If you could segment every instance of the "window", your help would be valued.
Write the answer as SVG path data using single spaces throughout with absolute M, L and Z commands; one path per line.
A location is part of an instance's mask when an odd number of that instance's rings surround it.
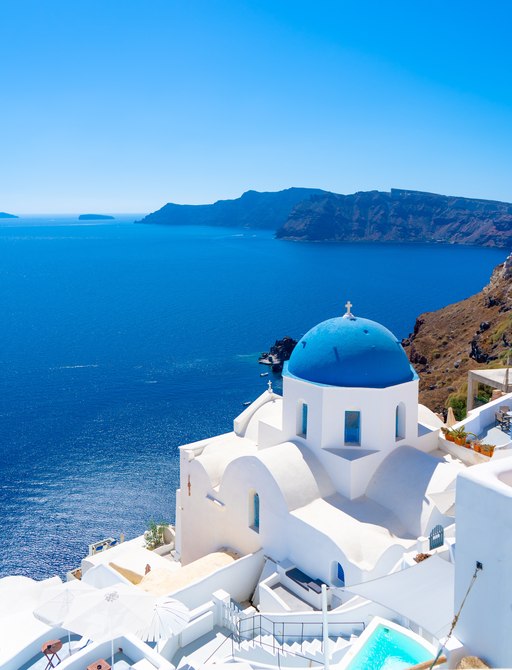
M 297 422 L 297 436 L 307 437 L 308 421 L 308 406 L 304 401 L 299 401 L 298 405 Z
M 356 446 L 360 445 L 360 411 L 345 411 L 345 422 L 344 441 L 346 445 L 352 445 Z
M 255 492 L 253 492 L 250 497 L 250 526 L 255 532 L 259 532 L 260 520 L 260 508 L 259 495 Z
M 404 403 L 400 403 L 396 408 L 395 415 L 395 440 L 397 441 L 405 438 L 405 407 Z
M 338 586 L 345 586 L 345 579 L 344 570 L 340 562 L 333 562 L 331 565 L 331 581 L 333 585 Z

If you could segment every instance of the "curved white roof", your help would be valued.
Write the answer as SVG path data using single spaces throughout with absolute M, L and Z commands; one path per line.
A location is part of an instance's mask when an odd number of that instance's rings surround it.
M 415 536 L 425 534 L 426 525 L 435 509 L 435 503 L 428 498 L 426 494 L 444 491 L 452 485 L 458 473 L 466 469 L 463 465 L 454 461 L 448 462 L 408 446 L 403 446 L 393 450 L 376 471 L 367 488 L 366 495 L 389 510 L 398 518 L 409 533 Z

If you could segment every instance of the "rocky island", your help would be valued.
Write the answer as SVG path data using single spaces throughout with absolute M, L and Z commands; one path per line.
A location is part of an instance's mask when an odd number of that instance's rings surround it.
M 92 221 L 93 220 L 112 220 L 116 217 L 110 215 L 92 214 L 83 214 L 79 215 L 78 220 Z
M 142 219 L 142 223 L 173 225 L 201 225 L 276 230 L 276 238 L 298 241 L 369 242 L 464 244 L 512 248 L 512 203 L 444 195 L 393 188 L 390 192 L 370 191 L 344 195 L 308 188 L 291 188 L 278 192 L 265 192 L 248 191 L 239 198 L 231 200 L 222 200 L 206 205 L 182 205 L 170 203 Z
M 0 219 L 7 218 L 12 219 L 10 218 L 16 219 L 14 218 L 19 218 L 18 216 L 4 212 L 0 212 Z
M 280 340 L 276 340 L 275 344 L 270 348 L 269 352 L 263 352 L 260 357 L 258 363 L 271 366 L 272 372 L 282 372 L 284 363 L 289 359 L 297 343 L 297 341 L 290 337 L 286 336 Z
M 467 370 L 481 368 L 504 367 L 512 350 L 512 254 L 505 262 L 496 267 L 488 284 L 480 293 L 436 311 L 422 314 L 417 319 L 412 334 L 401 343 L 420 376 L 420 401 L 436 412 L 442 412 L 451 405 L 460 418 L 466 413 Z
M 285 224 L 277 231 L 276 236 L 281 239 L 311 241 L 435 243 L 464 244 L 510 248 L 512 244 L 512 204 L 503 202 L 434 194 L 425 192 L 397 189 L 393 189 L 389 192 L 371 191 L 345 195 L 330 193 L 312 196 L 308 201 L 301 202 L 294 208 Z
M 290 188 L 276 192 L 267 192 L 247 191 L 240 198 L 229 200 L 220 200 L 212 204 L 200 205 L 184 205 L 169 203 L 157 211 L 147 216 L 139 222 L 170 225 L 195 225 L 265 229 L 275 230 L 284 224 L 293 208 L 299 203 L 314 195 L 327 193 L 319 189 L 301 188 Z

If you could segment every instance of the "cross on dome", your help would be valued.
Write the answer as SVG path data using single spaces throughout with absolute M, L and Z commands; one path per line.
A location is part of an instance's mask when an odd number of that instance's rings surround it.
M 354 319 L 355 318 L 353 314 L 351 312 L 351 308 L 353 305 L 350 301 L 349 299 L 345 305 L 347 311 L 346 312 L 343 316 L 344 316 L 344 318 Z

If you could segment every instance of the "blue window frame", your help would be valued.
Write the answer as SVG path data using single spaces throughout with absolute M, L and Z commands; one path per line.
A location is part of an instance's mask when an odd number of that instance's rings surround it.
M 254 493 L 252 503 L 253 507 L 252 514 L 252 523 L 251 528 L 257 532 L 259 532 L 260 520 L 260 508 L 259 495 L 256 493 Z
M 345 411 L 345 419 L 344 442 L 348 445 L 360 445 L 360 411 Z
M 345 585 L 345 577 L 343 568 L 341 564 L 337 562 L 337 578 L 341 585 Z
M 305 437 L 307 436 L 308 420 L 308 405 L 305 403 L 302 404 L 301 430 L 301 434 Z

